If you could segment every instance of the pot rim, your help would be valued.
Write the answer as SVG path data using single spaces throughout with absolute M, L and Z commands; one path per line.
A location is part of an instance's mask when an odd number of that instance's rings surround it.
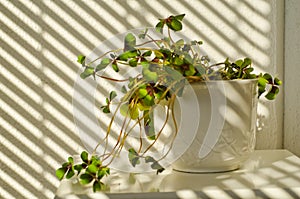
M 240 79 L 224 80 L 214 80 L 202 81 L 198 81 L 190 82 L 191 85 L 196 84 L 203 84 L 218 83 L 232 83 L 239 82 L 243 83 L 250 82 L 257 82 L 258 80 L 258 78 L 254 78 L 256 79 Z

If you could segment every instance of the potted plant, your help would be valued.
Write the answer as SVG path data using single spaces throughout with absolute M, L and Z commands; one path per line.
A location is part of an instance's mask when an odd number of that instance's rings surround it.
M 80 163 L 74 163 L 73 157 L 69 157 L 67 162 L 63 164 L 61 168 L 57 169 L 56 174 L 60 180 L 64 178 L 69 179 L 77 175 L 81 184 L 93 184 L 93 190 L 97 191 L 103 188 L 102 178 L 110 173 L 110 165 L 122 155 L 121 151 L 126 151 L 126 156 L 130 165 L 135 168 L 144 163 L 159 173 L 164 171 L 165 161 L 170 153 L 174 160 L 174 168 L 179 170 L 196 172 L 194 164 L 190 167 L 182 164 L 191 159 L 198 164 L 203 164 L 203 160 L 210 163 L 204 165 L 205 169 L 212 167 L 211 163 L 220 162 L 219 155 L 212 155 L 212 161 L 205 159 L 212 149 L 208 150 L 207 145 L 201 149 L 201 155 L 198 149 L 207 142 L 212 146 L 220 146 L 219 137 L 224 138 L 221 134 L 222 130 L 218 129 L 216 136 L 208 137 L 202 133 L 208 132 L 211 125 L 207 125 L 215 114 L 223 116 L 216 126 L 225 126 L 228 132 L 232 134 L 231 123 L 226 115 L 234 119 L 234 113 L 240 114 L 249 124 L 245 130 L 249 133 L 244 138 L 251 139 L 232 151 L 243 149 L 248 153 L 253 149 L 255 127 L 256 99 L 262 95 L 272 101 L 278 93 L 281 82 L 278 78 L 274 78 L 269 74 L 254 74 L 251 59 L 245 58 L 232 62 L 227 58 L 223 63 L 211 64 L 208 56 L 201 54 L 200 48 L 202 41 L 182 39 L 176 39 L 173 33 L 182 30 L 182 21 L 185 15 L 181 14 L 160 20 L 155 27 L 156 32 L 160 34 L 160 38 L 154 37 L 148 28 L 136 36 L 132 32 L 125 35 L 123 48 L 112 49 L 93 60 L 89 61 L 82 55 L 78 56 L 78 62 L 83 66 L 83 71 L 80 76 L 84 79 L 90 77 L 103 79 L 120 85 L 117 90 L 110 91 L 105 103 L 101 108 L 103 112 L 109 115 L 110 119 L 108 123 L 107 130 L 90 155 L 85 150 L 81 154 L 81 159 Z M 116 73 L 133 69 L 137 71 L 134 75 L 124 79 L 113 78 L 114 73 L 106 75 L 102 72 L 109 68 Z M 209 99 L 209 106 L 206 104 L 198 106 L 191 105 L 188 100 L 193 98 L 201 104 Z M 181 157 L 184 151 L 192 152 L 197 151 L 195 155 L 185 159 Z M 182 129 L 180 126 L 186 121 L 197 130 Z M 227 162 L 225 166 L 225 170 L 235 169 L 237 166 L 231 167 L 232 161 Z M 196 116 L 185 110 L 186 103 L 192 110 Z M 127 143 L 131 136 L 136 138 L 134 144 Z M 240 141 L 226 142 L 229 148 Z M 118 123 L 120 127 L 115 135 L 114 123 Z M 218 99 L 215 107 L 209 110 L 204 108 L 211 106 Z M 233 164 L 241 163 L 240 156 Z M 200 155 L 201 163 L 194 158 Z M 225 104 L 230 106 L 220 111 Z M 236 128 L 241 130 L 245 126 L 241 125 Z M 162 149 L 156 148 L 159 144 L 163 145 Z M 237 95 L 244 92 L 246 96 Z M 245 109 L 236 110 L 240 106 Z M 177 152 L 171 151 L 177 147 Z M 185 137 L 190 137 L 186 142 Z M 163 36 L 164 30 L 167 36 Z M 248 101 L 251 105 L 245 105 Z M 229 113 L 229 109 L 235 109 Z M 155 156 L 157 152 L 161 156 Z M 187 135 L 191 130 L 192 134 Z M 166 129 L 170 129 L 166 134 Z M 183 114 L 187 114 L 180 118 Z

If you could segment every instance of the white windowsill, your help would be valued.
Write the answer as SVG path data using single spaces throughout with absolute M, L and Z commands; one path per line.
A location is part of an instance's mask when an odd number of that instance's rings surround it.
M 191 199 L 194 198 L 293 198 L 300 197 L 300 158 L 285 150 L 257 150 L 252 154 L 250 158 L 241 169 L 235 171 L 222 173 L 198 174 L 183 173 L 174 171 L 168 169 L 161 174 L 157 175 L 154 173 L 138 174 L 130 178 L 129 174 L 113 171 L 111 176 L 109 177 L 110 191 L 106 193 L 93 193 L 90 187 L 83 188 L 79 184 L 68 181 L 62 181 L 57 191 L 55 199 L 89 199 L 98 198 L 102 199 L 121 198 L 185 198 Z

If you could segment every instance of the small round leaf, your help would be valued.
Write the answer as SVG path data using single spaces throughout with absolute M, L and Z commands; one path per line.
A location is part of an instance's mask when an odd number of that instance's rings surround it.
M 64 167 L 57 169 L 56 171 L 56 175 L 59 180 L 62 180 L 67 170 L 67 168 L 62 168 Z
M 73 169 L 69 169 L 66 176 L 66 179 L 69 179 L 75 175 L 75 173 Z
M 81 158 L 83 162 L 88 163 L 88 153 L 85 151 L 84 150 L 81 154 Z
M 81 184 L 85 184 L 83 185 L 88 184 L 94 179 L 92 175 L 88 174 L 84 173 L 86 174 L 82 174 L 80 177 L 80 180 Z
M 94 164 L 92 164 L 88 166 L 87 171 L 92 174 L 96 174 L 96 173 L 98 169 Z
M 88 77 L 93 74 L 95 73 L 93 72 L 95 72 L 93 67 L 86 67 L 85 69 L 80 75 L 81 78 L 84 79 Z
M 93 192 L 101 191 L 101 183 L 99 181 L 95 181 L 93 184 Z

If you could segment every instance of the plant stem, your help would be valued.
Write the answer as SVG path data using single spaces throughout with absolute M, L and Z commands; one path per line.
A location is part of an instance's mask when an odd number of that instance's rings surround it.
M 118 48 L 120 49 L 111 50 L 103 54 L 97 58 L 90 62 L 85 65 L 88 66 L 89 66 L 93 63 L 102 58 L 108 54 L 113 52 L 117 52 L 123 50 L 123 48 Z
M 156 143 L 160 136 L 163 131 L 163 130 L 165 127 L 169 119 L 169 111 L 168 111 L 170 107 L 171 102 L 169 101 L 167 108 L 167 113 L 166 118 L 163 125 L 157 135 L 155 139 L 146 149 L 142 154 L 141 156 L 144 156 L 146 152 L 150 150 L 150 148 L 152 148 L 155 143 Z
M 143 144 L 142 131 L 142 126 L 140 121 L 142 120 L 139 120 L 139 125 L 140 135 L 139 139 L 140 141 L 140 145 L 139 149 L 137 153 L 140 153 L 142 149 Z
M 169 27 L 168 29 L 168 35 L 170 39 L 170 40 L 172 43 L 173 45 L 175 43 L 171 36 L 171 32 Z
M 157 42 L 163 42 L 163 40 L 155 40 L 151 38 L 151 40 L 149 41 L 147 41 L 143 43 L 136 45 L 135 47 L 143 46 L 143 45 L 154 42 L 158 47 L 160 47 Z
M 99 141 L 94 149 L 92 154 L 95 154 L 98 147 L 101 145 L 102 141 L 106 140 L 105 141 L 105 146 L 103 154 L 105 154 L 106 152 L 107 147 L 108 143 L 108 137 L 111 131 L 111 128 L 114 121 L 117 113 L 120 108 L 121 104 L 127 101 L 127 98 L 132 96 L 134 92 L 138 90 L 139 87 L 138 86 L 146 81 L 144 80 L 137 82 L 134 88 L 133 88 L 124 96 L 122 100 L 118 105 L 111 119 L 108 127 L 106 132 L 106 136 L 102 139 L 104 140 Z M 107 153 L 109 154 L 111 154 L 112 153 Z M 106 157 L 105 159 L 107 159 Z
M 171 144 L 168 150 L 161 158 L 157 160 L 157 162 L 163 159 L 168 155 L 172 148 L 174 143 L 174 141 L 177 136 L 178 132 L 178 128 L 174 112 L 174 107 L 176 96 L 176 95 L 177 94 L 173 94 L 171 98 L 171 114 L 173 122 L 174 123 L 175 133 L 172 139 Z M 179 91 L 177 89 L 177 92 L 176 93 Z
M 209 66 L 208 68 L 211 68 L 217 66 L 226 64 L 223 62 L 220 63 L 217 63 Z
M 153 42 L 154 40 L 154 42 L 157 46 L 159 49 L 160 47 L 156 40 L 155 40 L 148 34 L 145 35 L 152 40 Z M 165 41 L 160 40 L 163 42 Z
M 112 78 L 106 76 L 100 75 L 96 73 L 96 74 L 98 77 L 112 81 L 121 82 L 129 81 L 129 79 L 125 79 L 121 80 Z

